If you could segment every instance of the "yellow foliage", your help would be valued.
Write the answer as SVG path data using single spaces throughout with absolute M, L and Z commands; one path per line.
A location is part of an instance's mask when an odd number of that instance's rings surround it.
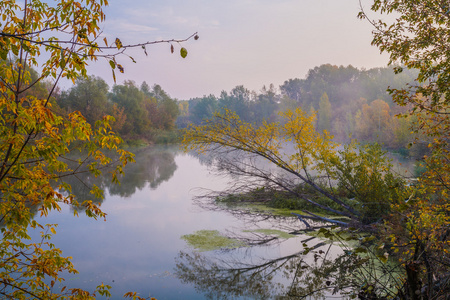
M 375 222 L 390 209 L 390 204 L 402 198 L 405 192 L 405 188 L 393 189 L 392 186 L 404 187 L 402 180 L 393 175 L 387 159 L 379 147 L 360 147 L 354 142 L 342 150 L 338 150 L 338 146 L 326 130 L 321 134 L 314 130 L 315 113 L 309 115 L 298 108 L 294 111 L 289 110 L 280 114 L 282 121 L 278 123 L 272 123 L 264 122 L 259 126 L 241 121 L 236 113 L 226 110 L 222 113 L 217 113 L 203 125 L 190 127 L 185 134 L 183 142 L 186 151 L 193 150 L 201 152 L 212 152 L 219 155 L 223 160 L 229 152 L 238 150 L 243 153 L 264 159 L 293 176 L 296 180 L 287 182 L 273 174 L 253 167 L 253 171 L 245 171 L 232 162 L 227 165 L 244 175 L 263 179 L 280 188 L 294 194 L 312 204 L 331 213 L 346 216 L 361 225 Z M 324 206 L 296 191 L 300 183 L 305 183 L 335 204 Z M 355 196 L 354 205 L 346 204 L 350 200 L 341 198 L 337 193 L 335 189 L 341 189 Z M 320 178 L 327 178 L 326 183 Z M 290 146 L 293 150 L 286 151 Z
M 8 0 L 0 2 L 0 13 L 3 21 L 0 37 L 0 142 L 0 215 L 2 223 L 0 249 L 0 284 L 3 298 L 17 299 L 94 299 L 97 294 L 108 296 L 110 287 L 102 284 L 92 293 L 78 289 L 56 288 L 55 283 L 63 281 L 62 272 L 77 273 L 68 256 L 64 257 L 59 249 L 49 242 L 51 236 L 56 233 L 56 225 L 45 226 L 32 219 L 36 213 L 46 217 L 52 210 L 60 211 L 60 204 L 78 205 L 69 187 L 62 179 L 83 170 L 99 175 L 103 167 L 111 163 L 111 159 L 105 154 L 105 150 L 116 150 L 120 156 L 120 162 L 112 176 L 121 173 L 124 165 L 134 160 L 131 153 L 117 149 L 122 140 L 112 132 L 108 117 L 91 127 L 82 115 L 76 112 L 64 117 L 56 114 L 52 109 L 50 101 L 54 86 L 49 89 L 43 80 L 48 77 L 55 79 L 55 85 L 62 76 L 71 79 L 86 75 L 86 61 L 95 60 L 99 50 L 94 41 L 100 32 L 99 24 L 104 18 L 102 8 L 107 2 L 103 0 L 84 0 L 77 2 L 66 0 L 49 3 L 45 1 L 31 1 L 19 2 Z M 95 218 L 107 215 L 96 205 L 87 199 L 83 204 L 87 215 Z M 66 156 L 70 153 L 69 149 L 79 151 L 86 156 L 76 164 L 69 164 Z M 28 228 L 40 228 L 42 241 L 38 243 L 31 243 Z M 74 40 L 70 45 L 59 40 L 62 30 Z M 35 75 L 32 66 L 40 67 L 41 75 Z M 94 186 L 91 191 L 99 196 L 101 190 Z M 45 53 L 48 59 L 43 61 L 37 58 Z

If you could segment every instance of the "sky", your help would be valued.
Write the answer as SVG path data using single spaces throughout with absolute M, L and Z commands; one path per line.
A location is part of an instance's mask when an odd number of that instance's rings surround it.
M 229 91 L 239 85 L 244 85 L 247 89 L 259 92 L 264 85 L 274 84 L 277 88 L 289 79 L 306 77 L 308 70 L 323 64 L 341 65 L 367 69 L 386 66 L 388 62 L 387 54 L 380 55 L 378 48 L 370 45 L 372 38 L 372 28 L 369 22 L 356 18 L 361 6 L 358 0 L 229 0 L 225 1 L 209 0 L 109 0 L 109 6 L 105 8 L 106 20 L 102 25 L 104 35 L 112 42 L 118 36 L 124 45 L 148 41 L 167 39 L 183 39 L 198 31 L 198 41 L 192 39 L 182 45 L 174 44 L 175 53 L 171 55 L 169 43 L 147 46 L 147 58 L 141 48 L 127 49 L 127 53 L 135 59 L 136 63 L 124 56 L 117 59 L 125 68 L 125 74 L 116 74 L 118 85 L 125 80 L 134 80 L 138 86 L 145 80 L 150 86 L 158 84 L 172 97 L 181 100 L 212 94 L 218 96 L 222 90 Z M 92 75 L 101 76 L 111 87 L 114 83 L 109 65 L 105 60 L 89 65 L 88 72 Z M 184 59 L 178 54 L 181 47 L 188 49 L 188 56 Z M 362 0 L 366 12 L 370 10 L 370 0 Z

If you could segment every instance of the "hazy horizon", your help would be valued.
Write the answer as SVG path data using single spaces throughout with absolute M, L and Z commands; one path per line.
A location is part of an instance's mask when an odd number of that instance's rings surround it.
M 305 77 L 309 69 L 324 64 L 341 65 L 346 66 L 351 65 L 360 69 L 386 66 L 388 62 L 387 55 L 380 55 L 378 48 L 370 45 L 372 39 L 370 23 L 356 18 L 360 9 L 358 0 L 299 0 L 284 0 L 275 2 L 264 0 L 233 0 L 225 2 L 219 1 L 135 0 L 131 3 L 117 0 L 109 0 L 109 6 L 105 8 L 106 22 L 102 24 L 103 34 L 111 42 L 118 36 L 124 44 L 165 39 L 183 39 L 197 31 L 200 38 L 183 44 L 189 53 L 185 60 L 179 56 L 180 45 L 175 45 L 175 54 L 170 54 L 170 44 L 161 44 L 147 47 L 148 57 L 144 55 L 142 49 L 130 49 L 126 52 L 136 60 L 136 65 L 128 58 L 122 55 L 118 60 L 125 68 L 125 74 L 116 73 L 117 84 L 122 84 L 124 80 L 134 80 L 139 86 L 144 80 L 151 86 L 158 83 L 171 97 L 183 100 L 213 94 L 218 96 L 222 90 L 229 91 L 237 85 L 243 85 L 250 90 L 258 91 L 272 83 L 278 88 L 285 80 Z M 88 68 L 88 74 L 102 77 L 111 87 L 114 83 L 109 64 L 101 60 Z M 362 1 L 366 11 L 370 9 L 368 1 Z M 70 84 L 64 83 L 62 88 L 68 88 Z

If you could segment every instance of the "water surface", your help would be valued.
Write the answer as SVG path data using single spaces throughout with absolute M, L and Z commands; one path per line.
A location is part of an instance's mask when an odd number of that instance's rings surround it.
M 191 198 L 201 193 L 200 189 L 223 190 L 226 186 L 228 178 L 212 176 L 205 163 L 196 156 L 183 153 L 176 147 L 155 147 L 136 152 L 136 163 L 126 167 L 126 175 L 119 186 L 110 185 L 109 179 L 84 177 L 82 182 L 75 180 L 72 185 L 82 197 L 89 197 L 85 184 L 95 183 L 106 189 L 101 208 L 107 213 L 107 221 L 90 219 L 80 212 L 79 217 L 74 217 L 72 208 L 65 205 L 60 213 L 52 212 L 44 222 L 58 224 L 57 234 L 51 241 L 63 251 L 63 255 L 73 257 L 73 263 L 80 273 L 66 276 L 68 287 L 77 287 L 91 291 L 102 282 L 112 286 L 112 299 L 119 299 L 127 291 L 135 291 L 144 297 L 155 297 L 160 300 L 167 299 L 204 299 L 208 297 L 215 299 L 221 296 L 225 299 L 241 298 L 259 299 L 263 295 L 271 297 L 275 294 L 284 294 L 298 284 L 288 275 L 274 273 L 269 276 L 263 272 L 230 284 L 227 278 L 216 278 L 218 273 L 225 277 L 234 274 L 216 272 L 212 274 L 208 268 L 215 264 L 230 266 L 259 265 L 285 256 L 285 271 L 294 270 L 305 262 L 314 265 L 313 257 L 306 258 L 292 255 L 301 252 L 305 243 L 312 247 L 318 244 L 317 249 L 324 249 L 329 257 L 341 254 L 340 247 L 334 247 L 328 252 L 329 245 L 308 236 L 302 235 L 286 240 L 281 239 L 264 243 L 265 235 L 243 231 L 259 228 L 277 228 L 288 231 L 294 228 L 301 228 L 302 224 L 296 219 L 266 219 L 246 214 L 232 213 L 222 210 L 204 210 L 195 205 Z M 231 236 L 243 237 L 250 241 L 261 245 L 231 250 L 222 250 L 198 253 L 188 246 L 181 237 L 199 230 L 215 230 Z M 277 267 L 277 263 L 270 266 L 267 270 Z M 237 287 L 241 292 L 231 290 Z

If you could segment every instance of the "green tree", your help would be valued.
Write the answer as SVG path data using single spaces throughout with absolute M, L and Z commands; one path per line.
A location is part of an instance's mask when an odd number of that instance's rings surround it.
M 276 116 L 275 114 L 278 107 L 277 102 L 278 99 L 276 95 L 276 91 L 274 85 L 270 83 L 269 88 L 263 87 L 260 93 L 256 98 L 253 104 L 253 120 L 256 122 L 262 122 L 263 120 L 272 121 L 274 120 Z
M 154 115 L 154 119 L 156 119 L 153 123 L 158 129 L 169 130 L 173 130 L 175 127 L 175 122 L 180 112 L 178 107 L 177 100 L 173 99 L 158 85 L 154 85 L 151 94 L 154 99 L 156 99 L 157 107 L 157 115 Z
M 250 121 L 251 117 L 250 107 L 251 95 L 250 91 L 241 85 L 232 89 L 229 94 L 223 90 L 218 100 L 219 108 L 224 111 L 226 109 L 236 112 L 243 120 Z
M 108 95 L 109 87 L 105 81 L 99 77 L 89 76 L 85 78 L 82 77 L 77 79 L 74 86 L 67 91 L 62 93 L 57 102 L 61 107 L 66 109 L 70 112 L 79 111 L 86 119 L 89 124 L 94 125 L 96 121 L 102 119 L 105 115 L 109 114 L 110 110 L 108 99 Z
M 400 88 L 408 83 L 412 83 L 417 74 L 414 70 L 410 70 L 406 71 L 401 74 L 395 74 L 392 67 L 379 68 L 375 68 L 367 70 L 359 70 L 350 65 L 346 67 L 327 64 L 310 69 L 305 79 L 291 79 L 286 81 L 280 87 L 282 94 L 289 97 L 305 108 L 313 103 L 315 109 L 318 109 L 318 100 L 325 91 L 331 100 L 335 110 L 339 110 L 340 107 L 344 107 L 361 98 L 365 98 L 370 102 L 376 99 L 381 99 L 392 105 L 392 97 L 386 91 L 386 87 Z M 342 119 L 345 113 L 341 114 Z
M 325 130 L 329 132 L 330 132 L 331 126 L 331 106 L 327 93 L 323 93 L 321 97 L 320 98 L 318 114 L 319 115 L 318 122 L 318 128 L 319 132 L 321 132 Z
M 210 96 L 205 96 L 201 98 L 192 99 L 188 102 L 190 103 L 189 108 L 190 119 L 193 123 L 198 125 L 203 121 L 212 117 L 214 113 L 218 108 L 218 101 L 214 95 L 208 95 Z
M 117 183 L 117 177 L 122 171 L 123 166 L 132 160 L 132 154 L 117 147 L 122 140 L 111 131 L 112 116 L 104 116 L 92 126 L 77 110 L 64 116 L 55 113 L 52 97 L 61 78 L 65 77 L 75 82 L 79 78 L 86 75 L 86 63 L 102 58 L 109 60 L 112 68 L 124 69 L 117 61 L 124 49 L 119 39 L 110 44 L 104 39 L 106 46 L 97 45 L 101 31 L 99 26 L 104 19 L 103 7 L 108 4 L 106 0 L 62 0 L 53 2 L 41 1 L 19 1 L 9 0 L 0 2 L 1 23 L 0 38 L 0 105 L 2 113 L 0 119 L 0 217 L 2 222 L 0 249 L 0 295 L 6 299 L 92 299 L 98 296 L 109 295 L 108 286 L 101 283 L 95 291 L 85 291 L 77 288 L 69 289 L 58 286 L 63 280 L 62 273 L 77 273 L 69 257 L 64 257 L 59 249 L 49 241 L 55 232 L 56 224 L 46 225 L 32 219 L 35 213 L 45 217 L 52 210 L 60 211 L 62 203 L 81 207 L 89 217 L 104 218 L 105 214 L 89 198 L 82 202 L 75 199 L 70 186 L 63 179 L 79 172 L 89 172 L 94 176 L 99 175 L 102 169 L 112 163 L 105 151 L 117 152 L 119 163 L 112 172 L 112 180 Z M 31 242 L 28 232 L 30 228 L 41 230 L 41 242 Z M 85 158 L 72 164 L 73 159 L 67 159 L 70 152 L 80 150 Z M 94 185 L 91 192 L 93 196 L 101 197 L 102 190 Z M 127 297 L 140 298 L 134 293 L 126 293 Z M 38 75 L 32 67 L 41 71 Z M 139 45 L 145 47 L 150 42 Z
M 290 79 L 284 82 L 284 84 L 280 86 L 280 89 L 282 93 L 282 95 L 286 96 L 297 103 L 297 106 L 301 104 L 302 96 L 302 87 L 303 85 L 301 80 L 297 78 L 295 79 Z
M 409 197 L 409 201 L 397 207 L 386 227 L 386 231 L 389 235 L 388 239 L 394 244 L 394 249 L 402 254 L 402 263 L 405 269 L 407 286 L 404 290 L 405 298 L 416 299 L 435 299 L 448 297 L 450 289 L 448 275 L 450 271 L 448 255 L 450 251 L 449 229 L 450 153 L 449 137 L 450 133 L 450 121 L 448 117 L 450 109 L 449 79 L 450 73 L 450 54 L 447 41 L 450 37 L 449 5 L 447 1 L 435 1 L 375 0 L 370 9 L 383 14 L 392 14 L 396 17 L 385 20 L 369 20 L 375 28 L 372 43 L 389 54 L 391 64 L 403 65 L 408 69 L 415 69 L 418 74 L 415 82 L 405 88 L 390 88 L 389 91 L 397 104 L 410 107 L 409 115 L 416 121 L 412 129 L 421 136 L 428 135 L 428 146 L 431 151 L 424 159 L 427 170 L 418 179 L 414 194 Z M 395 67 L 396 73 L 403 73 L 404 67 Z M 363 18 L 368 18 L 363 10 L 359 16 Z
M 123 108 L 128 120 L 122 128 L 120 133 L 127 136 L 133 135 L 141 135 L 148 131 L 151 123 L 147 111 L 144 107 L 145 95 L 136 85 L 133 81 L 126 81 L 121 85 L 114 85 L 110 97 L 111 101 L 117 104 L 119 108 Z

